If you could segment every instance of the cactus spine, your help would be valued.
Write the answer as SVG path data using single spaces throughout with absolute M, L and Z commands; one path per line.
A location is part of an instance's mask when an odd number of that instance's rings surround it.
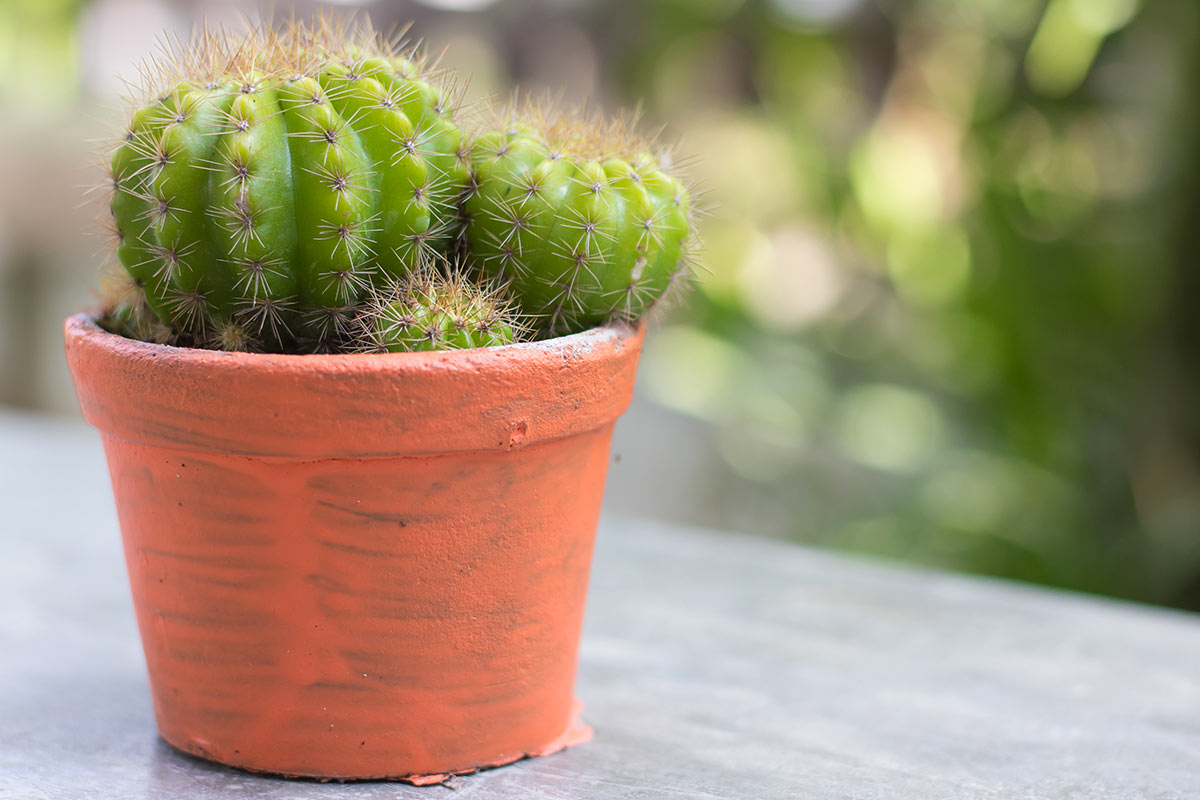
M 241 38 L 208 35 L 158 72 L 170 88 L 138 108 L 111 160 L 111 210 L 118 237 L 117 256 L 144 294 L 146 305 L 186 343 L 231 349 L 285 349 L 336 345 L 346 332 L 353 312 L 377 281 L 400 278 L 415 267 L 424 252 L 442 247 L 454 225 L 457 203 L 468 179 L 461 132 L 454 119 L 454 93 L 434 78 L 415 56 L 404 56 L 365 27 L 351 29 L 321 21 L 310 27 L 297 23 L 279 34 L 257 28 Z
M 474 186 L 465 203 L 467 245 L 469 252 L 486 276 L 510 283 L 523 312 L 539 319 L 544 330 L 551 335 L 573 332 L 616 318 L 631 320 L 640 316 L 685 272 L 689 245 L 691 203 L 688 190 L 632 131 L 631 125 L 590 119 L 556 118 L 531 107 L 475 140 L 470 152 Z

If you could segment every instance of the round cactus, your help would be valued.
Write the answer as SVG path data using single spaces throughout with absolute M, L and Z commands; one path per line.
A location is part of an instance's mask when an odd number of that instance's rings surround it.
M 310 27 L 297 23 L 280 32 L 257 28 L 240 37 L 206 34 L 156 68 L 152 99 L 136 108 L 122 141 L 111 157 L 111 211 L 118 239 L 117 256 L 144 293 L 146 305 L 186 343 L 229 349 L 310 349 L 337 344 L 359 304 L 376 282 L 405 275 L 427 250 L 441 248 L 456 224 L 458 200 L 469 178 L 460 129 L 454 120 L 454 92 L 428 71 L 416 54 L 404 54 L 362 25 L 353 29 L 320 21 Z
M 434 268 L 425 268 L 412 273 L 376 296 L 359 320 L 360 339 L 366 350 L 396 352 L 463 349 L 510 344 L 524 337 L 524 328 L 519 317 L 511 308 L 501 289 L 471 281 L 460 271 L 452 271 L 449 278 L 444 277 Z
M 582 330 L 614 318 L 633 319 L 642 315 L 679 278 L 685 276 L 691 226 L 689 191 L 670 171 L 666 157 L 656 157 L 626 122 L 556 118 L 532 108 L 512 115 L 511 121 L 481 135 L 471 147 L 472 189 L 464 203 L 467 250 L 485 275 L 508 283 L 523 312 L 538 319 L 545 334 L 556 335 Z

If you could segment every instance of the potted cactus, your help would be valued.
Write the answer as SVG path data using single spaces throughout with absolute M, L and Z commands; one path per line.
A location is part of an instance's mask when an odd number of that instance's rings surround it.
M 685 273 L 691 230 L 687 189 L 625 124 L 552 115 L 530 104 L 468 129 L 456 109 L 454 82 L 364 26 L 323 20 L 238 34 L 205 34 L 157 67 L 111 157 L 110 219 L 121 269 L 102 311 L 66 321 L 66 351 L 84 416 L 103 433 L 160 734 L 188 753 L 245 769 L 325 779 L 391 778 L 421 784 L 554 751 L 588 738 L 573 691 L 579 629 L 613 423 L 630 401 L 644 327 L 638 321 Z

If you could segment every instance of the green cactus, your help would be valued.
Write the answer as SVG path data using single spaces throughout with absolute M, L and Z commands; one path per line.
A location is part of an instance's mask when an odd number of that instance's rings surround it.
M 511 344 L 526 337 L 525 327 L 519 315 L 514 312 L 502 289 L 471 280 L 460 270 L 451 270 L 448 278 L 431 266 L 414 272 L 377 294 L 358 322 L 360 348 L 369 352 L 396 352 L 463 349 Z
M 182 343 L 229 349 L 315 349 L 338 346 L 357 307 L 376 283 L 405 276 L 427 250 L 441 250 L 454 232 L 458 201 L 469 177 L 451 89 L 431 75 L 415 55 L 405 56 L 363 26 L 353 29 L 320 20 L 312 26 L 296 24 L 279 33 L 257 28 L 240 38 L 208 34 L 159 69 L 155 84 L 170 87 L 137 109 L 111 160 L 111 210 L 118 237 L 117 256 L 145 295 L 145 303 Z
M 471 257 L 486 276 L 508 283 L 523 312 L 540 320 L 544 334 L 557 335 L 582 330 L 613 318 L 634 319 L 641 316 L 678 279 L 685 277 L 691 230 L 691 204 L 688 189 L 632 132 L 632 125 L 591 119 L 556 119 L 534 108 L 513 115 L 512 121 L 480 136 L 470 148 L 473 187 L 464 204 L 466 244 Z

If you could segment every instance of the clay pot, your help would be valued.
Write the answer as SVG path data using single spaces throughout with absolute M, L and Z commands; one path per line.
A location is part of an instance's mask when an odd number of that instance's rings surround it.
M 80 314 L 65 325 L 67 355 L 85 418 L 103 433 L 160 734 L 167 742 L 193 755 L 256 771 L 331 779 L 396 778 L 419 784 L 550 752 L 589 738 L 572 694 L 586 587 L 614 420 L 630 402 L 643 332 L 612 326 L 546 342 L 467 351 L 410 354 L 293 356 L 214 352 L 140 343 L 104 332 Z

